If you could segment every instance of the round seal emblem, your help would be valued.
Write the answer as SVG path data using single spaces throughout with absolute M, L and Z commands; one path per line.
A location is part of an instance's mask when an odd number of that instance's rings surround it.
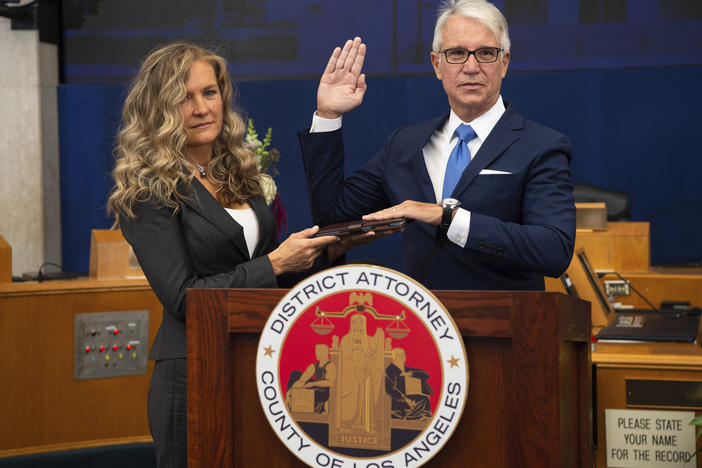
M 415 467 L 424 464 L 440 451 L 459 423 L 468 394 L 468 362 L 461 334 L 447 311 L 431 292 L 410 278 L 390 269 L 365 265 L 349 265 L 319 272 L 298 284 L 285 295 L 270 316 L 261 335 L 256 361 L 257 385 L 263 410 L 272 428 L 283 444 L 301 460 L 312 467 L 358 468 L 386 468 Z

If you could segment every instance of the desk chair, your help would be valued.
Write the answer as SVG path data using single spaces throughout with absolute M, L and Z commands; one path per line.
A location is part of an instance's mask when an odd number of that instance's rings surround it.
M 574 195 L 576 203 L 599 202 L 603 202 L 606 204 L 608 221 L 629 221 L 631 216 L 631 199 L 627 193 L 618 191 L 611 190 L 596 186 L 587 184 L 574 184 Z

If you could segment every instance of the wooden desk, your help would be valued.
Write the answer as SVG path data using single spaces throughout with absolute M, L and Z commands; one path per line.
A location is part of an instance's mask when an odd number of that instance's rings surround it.
M 592 265 L 595 270 L 636 271 L 648 272 L 650 265 L 650 242 L 649 238 L 650 222 L 608 222 L 606 231 L 596 231 L 578 230 L 576 234 L 575 249 L 584 248 Z
M 597 466 L 606 466 L 605 409 L 634 409 L 695 410 L 698 415 L 702 407 L 650 406 L 627 405 L 626 383 L 627 379 L 640 379 L 662 381 L 690 381 L 702 383 L 702 348 L 694 344 L 656 343 L 597 343 L 596 350 L 592 355 L 596 385 L 596 398 L 593 403 L 596 407 L 597 436 L 598 448 L 596 452 Z M 702 307 L 702 268 L 669 268 L 653 267 L 647 272 L 619 272 L 651 302 L 658 307 L 663 300 L 688 300 L 692 306 Z M 648 308 L 647 304 L 632 290 L 630 295 L 616 298 L 619 302 L 639 308 Z M 547 281 L 547 290 L 557 291 L 564 290 L 559 280 L 551 279 Z M 602 283 L 606 280 L 618 280 L 617 275 L 609 274 L 600 279 Z M 698 456 L 697 467 L 702 468 L 702 456 Z
M 683 381 L 702 382 L 702 348 L 696 344 L 652 343 L 597 343 L 596 351 L 591 354 L 596 382 L 596 413 L 598 449 L 596 453 L 597 466 L 606 466 L 605 409 L 634 409 L 691 410 L 700 413 L 702 406 L 671 406 L 669 402 L 675 399 L 673 394 L 668 402 L 660 400 L 659 405 L 636 405 L 627 403 L 626 380 Z M 694 307 L 702 307 L 702 268 L 672 268 L 650 267 L 649 223 L 608 223 L 606 231 L 578 231 L 576 237 L 576 249 L 583 247 L 594 269 L 617 271 L 658 308 L 664 300 L 686 300 Z M 629 296 L 618 296 L 615 301 L 638 308 L 649 308 L 648 304 L 632 290 Z M 550 291 L 565 291 L 559 280 L 546 278 L 546 289 Z M 607 274 L 599 281 L 620 280 L 615 274 Z M 698 456 L 697 466 L 702 468 L 702 456 Z
M 696 344 L 658 343 L 597 343 L 596 351 L 592 353 L 592 358 L 597 386 L 596 394 L 597 422 L 597 436 L 598 448 L 596 452 L 597 466 L 606 466 L 605 409 L 652 409 L 673 411 L 678 410 L 694 410 L 698 415 L 702 410 L 702 406 L 636 405 L 627 403 L 626 380 L 631 379 L 640 379 L 660 381 L 693 381 L 702 383 L 702 348 Z M 698 455 L 697 466 L 702 468 L 702 456 Z M 676 395 L 670 395 L 671 400 Z
M 0 341 L 3 351 L 0 370 L 0 458 L 37 452 L 89 447 L 119 443 L 151 441 L 146 414 L 146 396 L 152 368 L 150 364 L 146 375 L 80 380 L 73 380 L 74 314 L 79 313 L 149 310 L 149 340 L 150 344 L 161 321 L 162 307 L 145 280 L 120 280 L 98 281 L 85 278 L 71 281 L 12 283 L 0 284 Z

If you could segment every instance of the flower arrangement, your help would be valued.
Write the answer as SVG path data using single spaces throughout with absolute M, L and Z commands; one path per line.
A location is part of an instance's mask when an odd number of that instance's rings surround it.
M 262 141 L 260 140 L 252 119 L 248 119 L 247 129 L 244 139 L 244 145 L 256 154 L 258 163 L 258 170 L 263 176 L 261 182 L 265 200 L 270 207 L 276 221 L 278 238 L 287 228 L 287 217 L 283 203 L 279 196 L 276 183 L 272 177 L 278 174 L 275 164 L 279 161 L 280 155 L 279 151 L 275 148 L 268 149 L 271 143 L 272 135 L 272 128 L 269 127 Z

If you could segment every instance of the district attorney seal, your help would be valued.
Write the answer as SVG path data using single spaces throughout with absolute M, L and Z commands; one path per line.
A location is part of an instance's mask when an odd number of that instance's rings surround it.
M 313 467 L 356 468 L 416 467 L 424 464 L 440 451 L 459 423 L 468 393 L 468 362 L 461 334 L 447 311 L 431 292 L 410 278 L 390 269 L 364 265 L 350 265 L 322 271 L 299 283 L 286 294 L 271 314 L 262 333 L 257 353 L 256 381 L 263 410 L 272 428 L 283 444 L 301 460 Z

